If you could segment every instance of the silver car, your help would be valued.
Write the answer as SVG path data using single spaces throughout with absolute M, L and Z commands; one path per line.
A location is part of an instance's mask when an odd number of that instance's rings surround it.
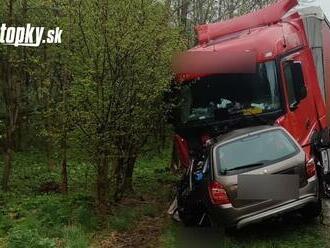
M 238 229 L 246 225 L 295 210 L 299 210 L 302 215 L 309 218 L 319 216 L 322 207 L 319 195 L 319 186 L 316 169 L 316 161 L 306 153 L 289 133 L 283 127 L 262 126 L 236 130 L 221 136 L 209 147 L 209 155 L 201 172 L 195 170 L 191 179 L 190 192 L 187 197 L 182 197 L 184 193 L 179 191 L 178 206 L 180 218 L 187 224 L 196 223 L 207 214 L 211 222 L 223 225 L 228 228 Z

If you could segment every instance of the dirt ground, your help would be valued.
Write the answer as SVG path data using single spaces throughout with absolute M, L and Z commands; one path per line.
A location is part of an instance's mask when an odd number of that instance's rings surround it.
M 158 244 L 159 238 L 161 234 L 164 219 L 161 217 L 156 218 L 147 218 L 139 222 L 134 230 L 129 231 L 121 233 L 117 232 L 113 232 L 108 238 L 100 242 L 100 247 L 103 248 L 144 248 L 159 247 Z

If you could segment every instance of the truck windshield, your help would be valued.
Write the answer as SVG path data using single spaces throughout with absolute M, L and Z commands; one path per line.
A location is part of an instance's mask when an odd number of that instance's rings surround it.
M 228 119 L 233 115 L 241 114 L 246 115 L 253 115 L 276 111 L 281 109 L 281 104 L 276 65 L 275 61 L 272 61 L 264 63 L 258 64 L 256 73 L 250 74 L 223 74 L 206 77 L 186 83 L 181 88 L 181 94 L 179 107 L 180 113 L 181 123 L 184 124 L 191 122 L 202 120 L 224 120 Z
M 237 171 L 243 169 L 248 170 L 252 168 L 267 166 L 273 163 L 281 161 L 295 155 L 298 151 L 297 147 L 289 136 L 281 130 L 273 130 L 248 136 L 220 146 L 216 148 L 215 152 L 216 156 L 215 160 L 217 164 L 218 171 L 223 175 L 227 175 L 231 172 Z

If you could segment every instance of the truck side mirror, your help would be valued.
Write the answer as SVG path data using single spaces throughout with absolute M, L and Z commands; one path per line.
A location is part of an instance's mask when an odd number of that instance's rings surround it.
M 292 73 L 294 86 L 295 94 L 297 98 L 298 102 L 299 102 L 305 98 L 307 97 L 307 87 L 306 89 L 304 78 L 302 66 L 301 62 L 293 61 L 290 62 L 290 66 Z

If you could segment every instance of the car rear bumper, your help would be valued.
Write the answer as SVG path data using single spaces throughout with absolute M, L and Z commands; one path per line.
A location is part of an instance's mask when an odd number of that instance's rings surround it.
M 292 200 L 275 204 L 270 204 L 270 201 L 266 201 L 262 203 L 257 206 L 258 211 L 249 209 L 249 207 L 235 208 L 230 204 L 225 205 L 220 207 L 212 207 L 210 210 L 210 215 L 217 223 L 222 225 L 226 227 L 234 227 L 238 229 L 250 224 L 262 221 L 269 218 L 299 209 L 300 209 L 309 204 L 315 203 L 319 200 L 318 193 L 318 181 L 316 177 L 312 178 L 304 188 L 300 189 L 300 197 L 296 200 Z
M 319 200 L 318 199 L 316 195 L 311 195 L 313 196 L 308 196 L 302 199 L 297 200 L 295 201 L 273 209 L 259 213 L 249 217 L 239 220 L 236 226 L 239 229 L 249 224 L 259 222 L 270 217 L 274 217 L 274 216 L 286 213 L 294 210 L 299 209 L 311 203 L 315 203 Z

